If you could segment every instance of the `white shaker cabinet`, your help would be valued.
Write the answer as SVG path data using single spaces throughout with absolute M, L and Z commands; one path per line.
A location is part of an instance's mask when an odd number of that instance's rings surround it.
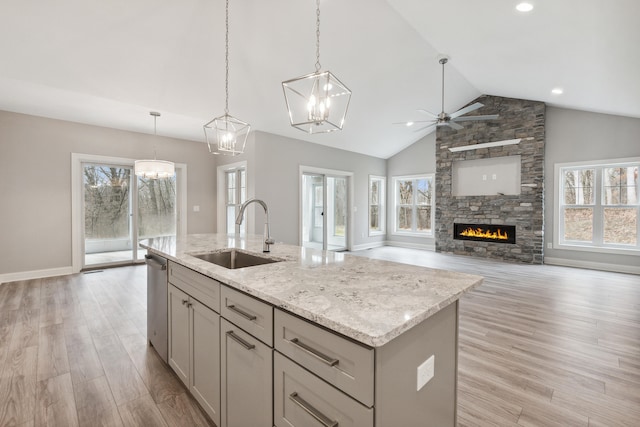
M 171 263 L 169 271 L 168 300 L 168 356 L 169 364 L 202 407 L 216 424 L 220 426 L 220 317 L 218 313 L 183 290 L 196 294 L 210 305 L 219 309 L 219 283 L 179 266 Z M 201 286 L 207 286 L 206 293 L 198 292 Z M 212 287 L 218 289 L 214 293 Z
M 273 349 L 259 340 L 223 318 L 221 322 L 221 395 L 222 399 L 221 418 L 221 427 L 272 427 L 273 418 L 272 399 L 272 371 Z

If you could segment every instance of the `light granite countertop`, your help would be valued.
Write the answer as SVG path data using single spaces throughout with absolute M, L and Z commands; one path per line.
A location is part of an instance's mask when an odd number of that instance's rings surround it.
M 150 251 L 260 299 L 372 347 L 380 347 L 460 298 L 465 293 L 480 285 L 483 279 L 478 276 L 373 259 L 342 253 L 317 250 L 279 243 L 272 245 L 270 254 L 262 254 L 262 236 L 251 236 L 237 240 L 223 234 L 197 234 L 180 237 L 161 237 L 143 241 L 140 245 Z M 232 270 L 196 258 L 191 255 L 220 251 L 229 248 L 234 248 L 281 260 L 280 262 Z

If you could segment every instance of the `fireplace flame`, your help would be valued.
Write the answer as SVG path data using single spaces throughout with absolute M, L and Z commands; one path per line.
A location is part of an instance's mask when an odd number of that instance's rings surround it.
M 480 228 L 473 228 L 469 227 L 460 233 L 461 236 L 472 237 L 476 237 L 497 240 L 508 240 L 508 236 L 507 232 L 502 232 L 499 228 L 494 232 Z

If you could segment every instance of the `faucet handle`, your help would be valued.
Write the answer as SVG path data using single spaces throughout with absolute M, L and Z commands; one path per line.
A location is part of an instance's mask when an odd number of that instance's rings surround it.
M 264 243 L 268 244 L 266 245 L 271 245 L 275 244 L 275 240 L 272 238 L 267 238 Z

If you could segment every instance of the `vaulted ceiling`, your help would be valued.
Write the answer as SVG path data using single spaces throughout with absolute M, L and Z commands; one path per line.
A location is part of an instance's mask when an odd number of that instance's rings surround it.
M 354 92 L 343 131 L 311 136 L 289 126 L 281 82 L 315 70 L 315 2 L 311 0 L 230 0 L 230 114 L 249 122 L 254 129 L 388 159 L 425 135 L 392 123 L 422 118 L 419 108 L 437 112 L 441 111 L 441 69 L 436 57 L 442 52 L 452 57 L 446 71 L 445 111 L 454 111 L 481 94 L 538 100 L 557 106 L 640 118 L 640 3 L 636 0 L 530 0 L 535 9 L 527 14 L 515 11 L 517 0 L 321 0 L 321 65 L 338 76 Z M 154 124 L 147 112 L 159 110 L 158 134 L 204 142 L 202 124 L 224 112 L 224 0 L 109 0 L 62 0 L 56 1 L 4 0 L 0 17 L 0 109 L 134 131 L 152 133 Z M 550 93 L 556 86 L 565 90 L 561 96 Z

